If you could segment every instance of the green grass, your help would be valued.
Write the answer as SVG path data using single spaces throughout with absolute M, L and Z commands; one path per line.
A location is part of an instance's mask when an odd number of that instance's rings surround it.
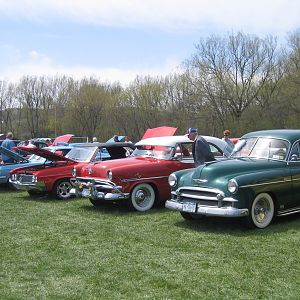
M 264 230 L 247 230 L 238 220 L 208 219 L 196 222 L 188 222 L 182 219 L 179 213 L 160 208 L 144 213 L 129 212 L 124 204 L 107 204 L 99 208 L 95 208 L 85 199 L 76 199 L 65 202 L 47 198 L 30 199 L 26 193 L 2 189 L 0 193 L 0 206 L 1 240 L 0 299 L 170 299 L 300 299 L 300 216 L 296 215 L 275 220 L 274 224 Z

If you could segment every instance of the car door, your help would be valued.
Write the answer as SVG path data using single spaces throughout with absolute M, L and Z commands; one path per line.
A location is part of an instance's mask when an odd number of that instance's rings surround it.
M 288 206 L 291 207 L 299 207 L 300 210 L 300 143 L 298 140 L 292 147 L 292 149 L 288 158 L 288 167 L 291 175 L 292 185 L 292 193 L 293 191 L 292 203 Z

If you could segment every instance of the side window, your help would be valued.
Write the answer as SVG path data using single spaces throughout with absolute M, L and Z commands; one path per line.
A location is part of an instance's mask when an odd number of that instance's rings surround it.
M 192 159 L 193 158 L 192 153 L 192 143 L 184 143 L 182 144 L 181 144 L 176 147 L 174 157 L 176 157 L 182 160 L 188 159 Z
M 291 151 L 289 158 L 289 160 L 295 161 L 299 161 L 300 159 L 299 142 L 298 142 L 294 144 Z
M 216 157 L 220 157 L 221 156 L 222 158 L 223 154 L 222 151 L 215 146 L 216 145 L 209 144 L 210 148 L 211 151 L 215 158 Z

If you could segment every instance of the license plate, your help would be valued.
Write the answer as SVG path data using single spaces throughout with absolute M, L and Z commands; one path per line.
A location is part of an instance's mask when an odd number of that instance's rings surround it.
M 82 191 L 82 195 L 83 197 L 87 197 L 91 196 L 90 190 L 88 189 L 83 189 Z
M 196 203 L 188 202 L 186 203 L 184 203 L 182 208 L 184 212 L 186 212 L 195 213 L 196 211 Z

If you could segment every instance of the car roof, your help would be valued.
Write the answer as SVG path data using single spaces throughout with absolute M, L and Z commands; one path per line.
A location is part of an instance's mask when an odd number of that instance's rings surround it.
M 165 146 L 174 147 L 179 143 L 190 143 L 194 142 L 187 137 L 188 136 L 182 135 L 180 136 L 169 136 L 159 137 L 144 139 L 135 144 L 136 146 L 147 145 Z M 206 140 L 207 141 L 216 145 L 223 150 L 226 145 L 226 142 L 218 138 L 210 136 L 203 136 Z
M 242 138 L 259 137 L 266 137 L 275 138 L 284 139 L 288 140 L 293 143 L 295 141 L 299 140 L 300 138 L 300 130 L 296 129 L 276 129 L 274 130 L 268 130 L 256 131 L 248 133 L 242 136 Z
M 106 143 L 94 142 L 92 143 L 74 143 L 69 145 L 72 145 L 74 147 L 83 147 L 81 148 L 88 147 L 94 147 L 103 148 L 122 147 L 126 147 L 134 149 L 134 144 L 129 142 L 112 142 Z

